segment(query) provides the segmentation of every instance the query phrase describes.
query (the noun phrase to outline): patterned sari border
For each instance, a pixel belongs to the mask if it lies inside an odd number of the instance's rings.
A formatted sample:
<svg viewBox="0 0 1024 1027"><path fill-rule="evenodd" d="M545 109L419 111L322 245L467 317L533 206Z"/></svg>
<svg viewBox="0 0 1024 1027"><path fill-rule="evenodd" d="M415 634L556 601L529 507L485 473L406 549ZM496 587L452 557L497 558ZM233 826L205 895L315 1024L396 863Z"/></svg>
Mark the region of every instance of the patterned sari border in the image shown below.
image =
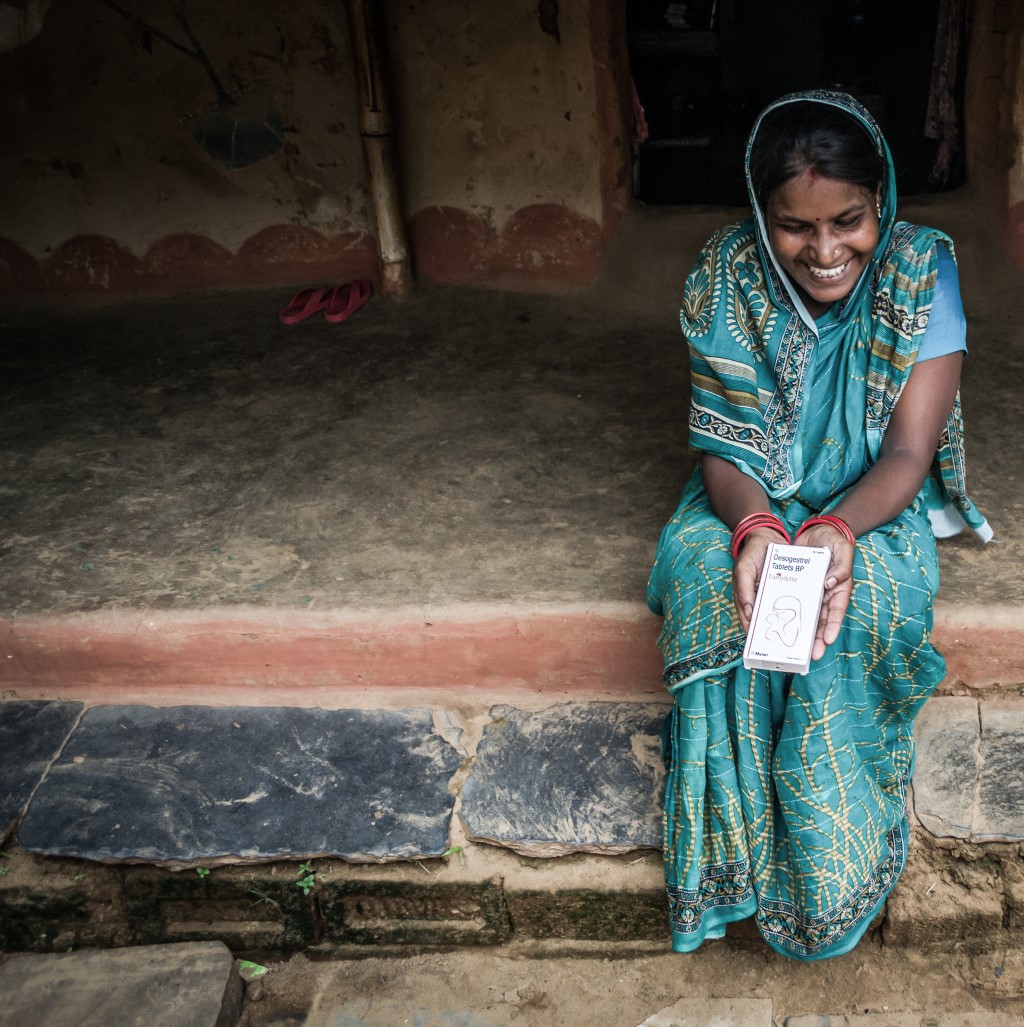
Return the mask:
<svg viewBox="0 0 1024 1027"><path fill-rule="evenodd" d="M828 950L836 947L865 924L898 881L906 862L905 818L891 830L887 838L889 852L863 885L843 903L816 916L808 916L789 903L759 900L755 918L759 931L765 940L780 951L807 960L819 958ZM669 918L672 934L686 937L699 931L704 917L711 908L735 906L755 897L749 860L710 866L702 870L698 888L689 890L668 885Z"/></svg>
<svg viewBox="0 0 1024 1027"><path fill-rule="evenodd" d="M866 922L895 885L905 867L906 853L904 826L903 821L890 831L888 837L889 852L862 887L844 903L815 917L807 917L787 903L769 902L760 905L756 917L758 928L764 939L782 951L806 959L815 959L843 941L859 928L867 926Z"/></svg>
<svg viewBox="0 0 1024 1027"><path fill-rule="evenodd" d="M670 691L691 680L713 671L727 670L741 659L746 637L741 635L725 639L713 647L674 663L665 668L663 675L664 684Z"/></svg>

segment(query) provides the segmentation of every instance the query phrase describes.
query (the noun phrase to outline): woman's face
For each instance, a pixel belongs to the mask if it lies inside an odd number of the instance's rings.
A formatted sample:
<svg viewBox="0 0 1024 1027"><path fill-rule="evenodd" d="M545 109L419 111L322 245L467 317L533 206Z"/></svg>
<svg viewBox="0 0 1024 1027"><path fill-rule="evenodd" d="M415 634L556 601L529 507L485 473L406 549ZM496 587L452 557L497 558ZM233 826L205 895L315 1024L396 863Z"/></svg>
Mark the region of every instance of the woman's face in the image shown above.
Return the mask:
<svg viewBox="0 0 1024 1027"><path fill-rule="evenodd" d="M873 255L879 236L875 193L863 187L846 181L826 178L812 169L808 169L779 186L769 198L766 215L771 245L777 259L799 291L813 317L819 317L834 303L851 291Z"/></svg>

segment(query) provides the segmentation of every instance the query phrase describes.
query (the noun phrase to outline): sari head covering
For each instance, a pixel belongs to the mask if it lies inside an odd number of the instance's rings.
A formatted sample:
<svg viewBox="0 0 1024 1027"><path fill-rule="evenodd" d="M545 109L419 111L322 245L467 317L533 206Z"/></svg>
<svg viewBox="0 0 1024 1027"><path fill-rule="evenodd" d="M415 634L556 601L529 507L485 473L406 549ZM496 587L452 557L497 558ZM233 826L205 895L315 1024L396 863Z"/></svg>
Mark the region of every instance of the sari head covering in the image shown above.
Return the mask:
<svg viewBox="0 0 1024 1027"><path fill-rule="evenodd" d="M818 345L840 346L849 358L850 380L864 382L843 404L861 423L847 425L849 436L864 435L870 462L878 458L888 421L910 374L928 322L937 274L937 245L954 246L942 232L897 221L895 171L890 151L874 119L860 103L846 94L814 90L782 97L763 111L752 129L746 152L746 175L753 213L749 220L723 228L709 239L685 285L680 321L690 347L692 396L689 424L691 447L723 457L762 482L770 496L780 500L796 493L804 480L811 457L804 449L800 426L805 413L808 376ZM873 257L850 294L815 321L773 254L765 218L751 179L751 156L764 118L779 108L792 103L818 103L837 108L858 122L872 141L885 169L880 192L879 238ZM966 494L961 403L958 394L939 443L929 486L931 523L937 536L955 534L968 525L986 542L992 530Z"/></svg>
<svg viewBox="0 0 1024 1027"><path fill-rule="evenodd" d="M850 602L837 639L802 675L743 668L744 633L733 602L731 532L712 510L698 465L661 537L647 592L648 606L664 619L658 642L665 658L664 681L674 700L664 733L667 766L663 847L673 949L686 952L724 934L727 923L750 916L771 948L800 960L839 956L858 943L903 871L907 850L906 794L913 763L913 723L917 712L945 674L945 662L929 641L939 570L935 535L957 532L967 523L984 539L992 533L965 493L959 399L939 444L931 481L903 512L857 539ZM776 512L791 530L839 501L878 457L889 418L909 377L928 321L937 275L937 245L953 246L943 233L897 221L894 171L888 148L868 111L844 94L813 92L781 98L762 114L796 102L826 104L857 120L872 140L883 166L878 246L852 291L815 320L773 255L748 169L762 119L753 127L747 162L753 216L711 236L686 282L681 320L692 358L691 444L697 449L722 457L762 483ZM951 513L943 524L928 510L934 494Z"/></svg>

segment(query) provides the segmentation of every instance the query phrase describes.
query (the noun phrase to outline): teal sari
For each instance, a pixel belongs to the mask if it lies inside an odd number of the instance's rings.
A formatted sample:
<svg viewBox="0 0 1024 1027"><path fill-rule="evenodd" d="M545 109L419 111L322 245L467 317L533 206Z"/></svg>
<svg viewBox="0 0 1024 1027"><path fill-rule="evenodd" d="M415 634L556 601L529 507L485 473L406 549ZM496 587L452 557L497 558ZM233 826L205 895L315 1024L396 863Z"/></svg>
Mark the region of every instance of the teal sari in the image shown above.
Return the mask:
<svg viewBox="0 0 1024 1027"><path fill-rule="evenodd" d="M661 536L647 591L648 606L664 619L659 642L665 658L664 680L675 701L665 729L664 859L673 949L685 952L724 934L726 923L753 915L767 944L802 961L841 955L857 944L902 872L907 848L906 794L913 765L913 718L945 673L945 662L929 641L938 576L935 538L970 527L986 541L992 531L966 495L959 397L942 435L930 482L900 516L857 539L852 597L840 635L805 675L745 670L741 660L744 638L733 603L730 531L712 512L698 467ZM808 100L840 107L865 125L887 166L877 252L849 296L814 320L774 260L748 173L753 218L720 230L707 243L685 285L681 323L691 351L690 445L728 460L763 484L774 509L792 532L809 516L831 509L877 459L888 420L912 368L927 322L936 277L937 245L953 246L943 233L895 221L895 178L889 151L869 113L845 94L814 92L785 97L774 105Z"/></svg>

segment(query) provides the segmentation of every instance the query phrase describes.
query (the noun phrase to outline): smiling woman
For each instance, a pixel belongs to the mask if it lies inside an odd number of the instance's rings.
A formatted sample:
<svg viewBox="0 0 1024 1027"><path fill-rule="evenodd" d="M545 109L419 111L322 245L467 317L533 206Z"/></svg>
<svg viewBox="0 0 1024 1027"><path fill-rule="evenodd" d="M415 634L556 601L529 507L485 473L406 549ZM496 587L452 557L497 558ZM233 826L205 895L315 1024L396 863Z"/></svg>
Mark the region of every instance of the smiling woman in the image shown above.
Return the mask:
<svg viewBox="0 0 1024 1027"><path fill-rule="evenodd" d="M690 441L702 459L660 541L648 588L648 605L664 619L660 640L673 709L666 724L665 864L673 947L686 952L724 934L726 923L751 915L770 946L799 960L844 954L860 939L903 870L907 843L906 795L913 761L913 717L946 671L929 638L938 574L936 538L970 527L985 541L992 531L966 496L958 389L966 333L950 239L940 232L896 221L895 173L887 145L866 109L846 94L815 92L784 97L761 114L748 143L746 173L753 217L720 230L708 241L686 283L681 321L691 355ZM808 672L799 674L745 668L740 656L769 542L790 541L832 554Z"/></svg>
<svg viewBox="0 0 1024 1027"><path fill-rule="evenodd" d="M798 289L810 313L817 318L849 292L870 261L878 242L878 220L873 192L849 182L827 179L808 168L775 190L767 207L770 244L776 259Z"/></svg>
<svg viewBox="0 0 1024 1027"><path fill-rule="evenodd" d="M750 174L759 213L766 219L769 249L798 290L813 317L818 317L850 292L878 247L884 167L882 159L865 128L838 110L806 103L782 105L767 113L761 121L750 159Z"/></svg>

